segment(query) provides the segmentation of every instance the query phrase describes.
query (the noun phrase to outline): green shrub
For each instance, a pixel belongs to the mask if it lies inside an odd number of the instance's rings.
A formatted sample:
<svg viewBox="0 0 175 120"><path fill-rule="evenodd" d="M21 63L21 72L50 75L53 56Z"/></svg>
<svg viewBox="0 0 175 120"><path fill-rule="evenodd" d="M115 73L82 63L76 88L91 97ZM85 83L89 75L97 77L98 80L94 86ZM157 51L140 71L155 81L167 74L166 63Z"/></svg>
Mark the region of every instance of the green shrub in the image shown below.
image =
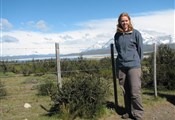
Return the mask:
<svg viewBox="0 0 175 120"><path fill-rule="evenodd" d="M162 44L158 46L156 56L156 72L157 84L157 88L160 90L174 90L175 88L175 54L175 50L170 48L169 46L165 44ZM154 86L153 78L154 74L154 68L153 66L154 56L152 53L151 56L143 61L142 69L143 71L142 77L143 79L144 87L149 88L153 88Z"/></svg>
<svg viewBox="0 0 175 120"><path fill-rule="evenodd" d="M141 75L142 83L142 87L152 89L153 87L153 78L151 69L151 65L148 60L147 58L144 58L142 62L142 77Z"/></svg>
<svg viewBox="0 0 175 120"><path fill-rule="evenodd" d="M157 85L159 90L165 89L170 90L175 90L175 66L174 68L175 64L175 50L170 48L168 45L163 45L163 44L159 46L157 52L157 57L156 55L157 61Z"/></svg>
<svg viewBox="0 0 175 120"><path fill-rule="evenodd" d="M5 97L7 93L5 87L5 86L0 79L0 99L4 98Z"/></svg>
<svg viewBox="0 0 175 120"><path fill-rule="evenodd" d="M4 77L5 76L11 77L15 76L15 73L11 72L5 72L7 73L0 72L0 76Z"/></svg>
<svg viewBox="0 0 175 120"><path fill-rule="evenodd" d="M99 111L102 107L104 102L105 102L109 92L109 85L105 79L101 79L99 76L87 74L83 73L85 74L74 75L76 76L68 80L64 80L63 84L61 89L58 89L58 91L52 94L51 98L54 102L53 106L51 107L49 112L52 113L66 114L66 115L72 119L77 118L75 117L86 118L95 118Z"/></svg>
<svg viewBox="0 0 175 120"><path fill-rule="evenodd" d="M56 80L56 76L51 74L47 74L49 75L44 75L42 80L38 81L39 83L37 84L39 84L37 88L38 90L38 95L43 95L43 96L47 95L51 95L49 94L53 92L51 91L56 91L57 90L56 87L57 89Z"/></svg>

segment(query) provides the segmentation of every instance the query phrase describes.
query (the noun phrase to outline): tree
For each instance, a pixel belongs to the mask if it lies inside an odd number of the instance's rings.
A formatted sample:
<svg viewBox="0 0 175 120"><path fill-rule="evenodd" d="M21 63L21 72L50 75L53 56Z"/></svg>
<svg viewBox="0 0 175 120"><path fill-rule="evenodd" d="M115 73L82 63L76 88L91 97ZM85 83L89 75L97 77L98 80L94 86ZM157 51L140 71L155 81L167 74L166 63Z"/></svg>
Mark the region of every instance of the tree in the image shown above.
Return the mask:
<svg viewBox="0 0 175 120"><path fill-rule="evenodd" d="M156 64L157 69L156 74L157 72L157 86L159 90L174 90L175 88L175 49L171 49L168 45L162 44L158 46L156 58L157 62L157 66ZM153 65L154 57L153 52L149 58L145 58L142 63L142 71L143 87L149 88L153 88L153 83L154 85L153 79L154 69Z"/></svg>
<svg viewBox="0 0 175 120"><path fill-rule="evenodd" d="M170 48L168 45L161 44L158 48L157 53L157 74L158 88L163 89L168 89L170 90L175 89L175 50Z"/></svg>

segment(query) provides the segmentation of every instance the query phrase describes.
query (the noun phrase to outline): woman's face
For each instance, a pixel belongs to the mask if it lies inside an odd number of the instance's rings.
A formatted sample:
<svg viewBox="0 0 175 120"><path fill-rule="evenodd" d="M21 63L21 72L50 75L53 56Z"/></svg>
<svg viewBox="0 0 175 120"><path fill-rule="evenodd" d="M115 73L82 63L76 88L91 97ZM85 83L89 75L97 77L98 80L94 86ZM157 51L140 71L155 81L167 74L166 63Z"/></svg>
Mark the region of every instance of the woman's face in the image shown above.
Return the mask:
<svg viewBox="0 0 175 120"><path fill-rule="evenodd" d="M120 20L120 23L124 31L128 31L129 26L129 22L130 22L127 16L122 16Z"/></svg>

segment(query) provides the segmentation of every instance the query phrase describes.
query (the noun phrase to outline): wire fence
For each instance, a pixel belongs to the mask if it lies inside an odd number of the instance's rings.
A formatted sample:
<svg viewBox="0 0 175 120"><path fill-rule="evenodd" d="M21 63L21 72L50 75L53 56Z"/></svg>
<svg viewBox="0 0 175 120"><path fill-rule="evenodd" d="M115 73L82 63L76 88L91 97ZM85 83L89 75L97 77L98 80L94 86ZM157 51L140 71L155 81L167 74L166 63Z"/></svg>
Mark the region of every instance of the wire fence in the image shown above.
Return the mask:
<svg viewBox="0 0 175 120"><path fill-rule="evenodd" d="M37 82L39 81L34 79L45 79L41 77L43 76L24 76L24 74L20 73L19 74L15 74L4 76L6 75L1 75L0 78L1 82L5 85L0 87L1 90L4 89L7 91L7 95L5 97L3 96L0 97L1 102L0 107L0 118L3 120L23 120L40 119L48 112L41 108L41 105L45 106L49 109L50 105L52 101L51 101L49 96L42 96L38 95L38 92L36 88L40 85L44 84L46 83L41 82ZM24 66L29 63L34 64L38 64L39 62L46 63L44 64L50 63L50 60L53 59L53 62L56 63L56 57L54 54L51 56L45 56L42 60L42 56L41 58L39 58L39 54L35 54L30 58L23 59L15 57L8 56L4 58L1 57L1 60L0 65L1 65L5 64L9 66L20 65ZM89 68L87 69L78 69L72 70L66 69L68 70L62 70L61 73L69 73L86 72L84 71L93 72L98 70L93 68ZM39 49L54 49L52 48L27 48L23 47L25 48L5 48L5 50L20 50L22 51L29 50L33 51ZM50 74L54 75L53 80L54 78L54 83L57 84L57 78L56 76L57 72L56 70L52 72L46 72L46 74ZM100 70L105 70L110 68L106 68L102 67L97 69ZM69 59L72 57L66 56L65 57L61 59ZM42 72L35 72L35 74L42 74ZM106 56L100 55L97 56L101 58ZM80 56L76 55L78 56L73 57L73 59ZM28 107L24 106L28 103ZM109 55L108 55L109 58L111 56ZM74 49L73 47L70 49Z"/></svg>
<svg viewBox="0 0 175 120"><path fill-rule="evenodd" d="M5 86L0 88L1 89L6 89L7 91L7 95L4 97L0 97L1 102L0 105L0 116L2 120L22 120L41 119L45 114L49 113L48 112L42 109L41 106L42 105L48 108L48 110L51 106L50 105L52 102L49 96L39 96L36 88L41 85L46 83L40 83L33 81L35 82L24 83L28 80L26 79L31 77L32 76L28 76L26 77L22 75L16 75L14 76L10 76L0 77L1 81L3 81L4 84L5 82ZM86 70L74 70L72 71L61 71L64 72L78 72L76 71L82 72ZM88 69L85 71L96 71L93 69ZM25 104L28 104L32 107L25 107ZM56 72L52 73L46 73L49 74L56 74ZM57 84L56 79L56 75L55 78L55 84ZM36 77L32 78L35 79L35 78Z"/></svg>
<svg viewBox="0 0 175 120"><path fill-rule="evenodd" d="M41 108L41 105L45 106L49 108L51 104L51 101L49 96L39 96L36 89L39 85L45 84L46 83L38 82L38 78L39 80L43 77L41 76L24 76L24 74L20 74L14 75L15 74L6 76L0 75L0 80L6 85L0 87L0 90L5 89L7 90L7 94L5 97L1 97L0 100L1 100L0 105L0 119L5 120L24 120L41 119L47 112ZM61 70L61 73L71 73L84 72L88 71L89 72L93 72L101 70L107 70L112 69L109 67L100 67L97 69L93 68L83 69L68 70L70 69L65 70ZM26 64L26 60L22 61L21 60L20 58L16 59L9 56L9 58L7 57L5 61L1 60L0 65L7 64L11 66L21 64L19 65L24 65ZM47 63L51 62L49 60L53 59L53 62L56 62L56 56L54 56L42 59L35 58L35 56L32 57L34 58L28 58L27 62L29 63L36 64L40 62ZM99 55L95 54L89 55L91 56L95 56L96 59L108 57L112 57L111 56L110 54L104 54ZM29 49L33 50L34 49L54 49L52 48L6 48L7 50L14 49L26 50ZM55 83L57 83L57 72L56 70L52 72L46 72L46 74L52 74L54 75L53 80L54 78ZM69 59L72 57L66 56L65 55L64 59ZM42 74L42 72L35 72L35 74L39 74L38 75ZM83 57L81 56L75 56L78 57ZM10 59L10 61L6 60ZM28 106L24 105L28 104ZM86 57L89 58L89 57L90 56ZM110 53L110 49L109 52Z"/></svg>

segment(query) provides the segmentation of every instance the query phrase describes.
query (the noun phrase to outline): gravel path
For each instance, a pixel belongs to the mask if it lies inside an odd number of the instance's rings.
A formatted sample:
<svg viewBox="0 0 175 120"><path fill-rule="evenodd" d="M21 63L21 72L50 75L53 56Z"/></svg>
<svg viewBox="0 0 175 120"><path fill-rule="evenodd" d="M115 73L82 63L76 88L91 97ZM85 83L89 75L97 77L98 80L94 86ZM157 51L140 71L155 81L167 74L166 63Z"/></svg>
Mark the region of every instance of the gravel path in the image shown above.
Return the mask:
<svg viewBox="0 0 175 120"><path fill-rule="evenodd" d="M173 104L169 102L164 102L166 103L156 105L149 107L145 108L145 112L143 120L175 120L175 105L173 105ZM112 116L101 119L99 120L124 120L120 118L122 117L116 113L116 115L112 115ZM126 120L130 120L132 119L128 119Z"/></svg>

